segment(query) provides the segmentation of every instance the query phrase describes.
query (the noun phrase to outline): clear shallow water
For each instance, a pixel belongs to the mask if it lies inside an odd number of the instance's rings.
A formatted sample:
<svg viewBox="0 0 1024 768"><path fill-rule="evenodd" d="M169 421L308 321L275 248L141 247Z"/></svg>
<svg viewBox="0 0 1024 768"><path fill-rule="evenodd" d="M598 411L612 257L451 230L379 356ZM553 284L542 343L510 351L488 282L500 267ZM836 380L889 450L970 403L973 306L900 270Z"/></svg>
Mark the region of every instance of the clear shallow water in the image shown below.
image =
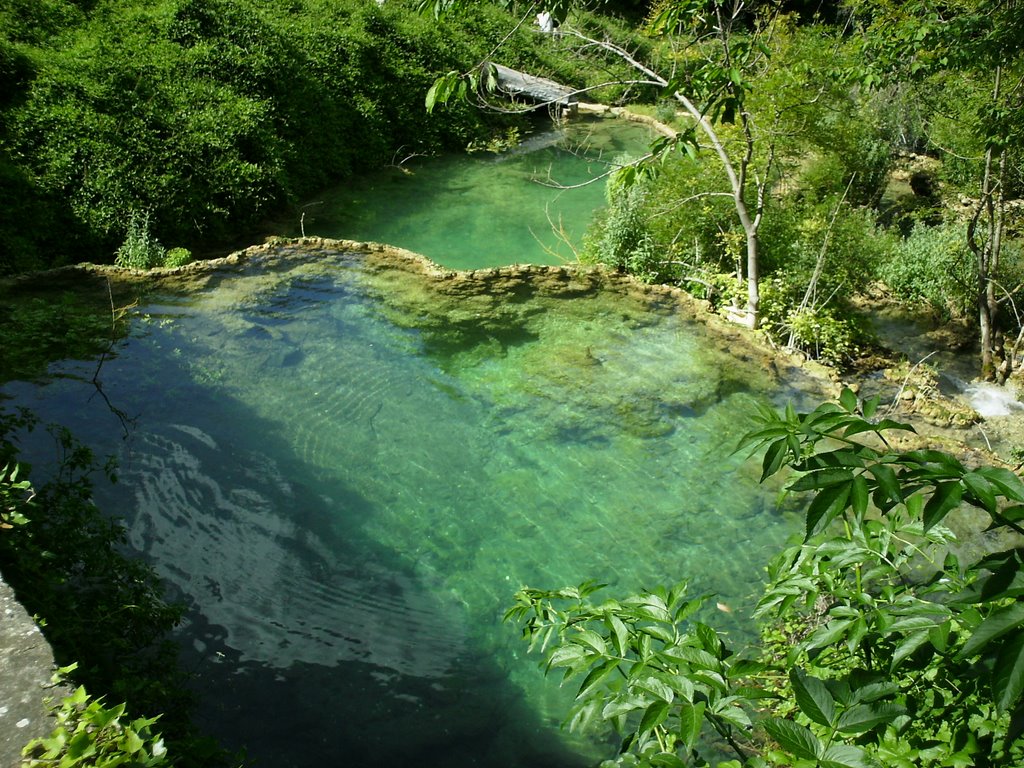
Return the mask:
<svg viewBox="0 0 1024 768"><path fill-rule="evenodd" d="M782 518L756 484L757 466L730 454L756 396L766 395L764 371L738 363L664 302L609 293L564 299L517 295L452 299L416 276L368 271L347 254L328 254L289 266L219 279L217 288L182 297L153 295L139 310L131 336L101 371L105 394L135 419L127 439L90 384L93 364L65 363L47 385L9 384L3 392L120 459L120 483L96 492L101 507L125 516L132 545L147 556L192 609L180 634L203 696L202 723L230 746L246 746L258 765L572 766L591 763L608 749L558 732L568 693L543 680L513 628L499 623L515 589L523 584L556 587L595 577L617 593L687 577L695 591L711 590L735 612L708 617L742 640L742 614L758 595L763 564L799 523ZM27 445L37 466L53 448L40 440Z"/></svg>
<svg viewBox="0 0 1024 768"><path fill-rule="evenodd" d="M473 269L523 263L556 265L575 260L572 248L553 232L552 225L559 226L577 248L596 208L604 205L604 180L574 189L555 189L584 183L606 172L616 159L645 155L654 134L647 126L622 120L594 118L554 127L547 123L526 137L518 148L499 154L482 152L467 156L413 159L401 170L395 167L325 192L305 207L304 233L311 235L388 243L418 252L451 269Z"/></svg>

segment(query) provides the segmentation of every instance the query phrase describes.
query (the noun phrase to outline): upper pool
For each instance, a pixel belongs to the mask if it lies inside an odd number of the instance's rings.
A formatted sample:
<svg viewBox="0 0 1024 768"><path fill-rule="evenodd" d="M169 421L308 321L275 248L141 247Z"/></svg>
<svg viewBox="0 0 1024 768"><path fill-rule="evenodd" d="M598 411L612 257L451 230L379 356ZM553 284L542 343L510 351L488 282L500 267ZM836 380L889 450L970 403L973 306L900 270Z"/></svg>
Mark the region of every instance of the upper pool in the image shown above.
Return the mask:
<svg viewBox="0 0 1024 768"><path fill-rule="evenodd" d="M602 176L626 159L640 158L648 149L654 134L646 125L613 118L588 118L556 125L542 123L517 146L507 151L413 159L401 167L389 168L326 191L303 208L302 231L310 235L388 243L420 253L451 269L474 269L520 263L555 265L572 261L596 209L604 204L605 185Z"/></svg>

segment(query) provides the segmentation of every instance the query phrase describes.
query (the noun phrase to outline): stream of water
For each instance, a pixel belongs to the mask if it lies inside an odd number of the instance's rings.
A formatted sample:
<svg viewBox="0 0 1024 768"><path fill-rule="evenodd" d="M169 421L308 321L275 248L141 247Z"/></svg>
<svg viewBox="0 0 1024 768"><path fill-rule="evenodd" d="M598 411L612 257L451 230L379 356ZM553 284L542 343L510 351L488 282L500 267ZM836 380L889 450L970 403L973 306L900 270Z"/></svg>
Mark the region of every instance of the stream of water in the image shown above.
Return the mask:
<svg viewBox="0 0 1024 768"><path fill-rule="evenodd" d="M118 457L121 481L96 488L99 506L125 518L132 547L149 559L190 611L179 636L201 697L200 724L230 747L246 747L253 766L383 765L445 768L585 765L609 753L607 737L574 738L558 729L572 693L544 679L514 629L499 620L520 585L559 587L593 577L615 594L687 578L695 592L710 590L733 612L707 616L742 644L747 628L743 617L758 595L764 562L798 527L757 484L758 467L732 452L758 398L789 398L756 363L740 363L694 323L660 300L600 292L565 298L517 295L481 297L490 310L444 305L418 275L383 278L350 252L330 253L224 276L203 291L153 294L136 312L131 333L100 372L106 397L133 418L126 436L91 384L95 363L60 362L45 383L9 383L1 394L74 431L100 454ZM53 447L39 435L26 437L26 456L43 472ZM482 229L499 215L479 210Z"/></svg>

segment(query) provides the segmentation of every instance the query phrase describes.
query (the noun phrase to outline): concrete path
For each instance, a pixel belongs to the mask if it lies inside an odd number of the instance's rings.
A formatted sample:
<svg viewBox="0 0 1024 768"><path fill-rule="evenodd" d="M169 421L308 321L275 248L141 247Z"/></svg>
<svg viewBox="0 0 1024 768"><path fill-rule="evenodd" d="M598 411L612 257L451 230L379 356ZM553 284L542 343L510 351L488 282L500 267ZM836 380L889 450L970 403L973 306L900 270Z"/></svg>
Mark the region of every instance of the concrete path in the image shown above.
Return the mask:
<svg viewBox="0 0 1024 768"><path fill-rule="evenodd" d="M16 598L13 591L0 574L0 768L14 768L20 764L21 749L32 738L49 734L55 726L44 704L44 699L62 695L50 684L55 664L51 649L38 627Z"/></svg>

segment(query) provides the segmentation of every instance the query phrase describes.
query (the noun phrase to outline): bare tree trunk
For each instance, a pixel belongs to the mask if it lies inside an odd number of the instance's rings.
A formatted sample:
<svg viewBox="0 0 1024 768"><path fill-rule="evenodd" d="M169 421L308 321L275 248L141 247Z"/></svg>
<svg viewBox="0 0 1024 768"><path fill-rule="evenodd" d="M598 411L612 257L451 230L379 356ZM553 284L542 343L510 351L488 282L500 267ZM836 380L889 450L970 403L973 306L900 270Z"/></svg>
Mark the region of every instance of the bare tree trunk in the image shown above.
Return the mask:
<svg viewBox="0 0 1024 768"><path fill-rule="evenodd" d="M760 324L759 266L759 238L756 230L746 232L747 258L747 276L748 296L747 311L750 327L755 330Z"/></svg>
<svg viewBox="0 0 1024 768"><path fill-rule="evenodd" d="M749 165L752 158L753 140L748 137L748 151L740 161L739 166L735 165L718 133L708 117L684 94L677 92L673 95L696 122L710 142L719 159L728 179L737 216L744 230L746 247L746 276L748 291L745 324L752 328L757 328L760 320L759 303L759 231L762 216L765 188L759 184L756 211L752 215L746 199L746 178Z"/></svg>
<svg viewBox="0 0 1024 768"><path fill-rule="evenodd" d="M756 202L749 204L747 183L753 160L756 141L749 113L741 110L739 117L742 123L744 141L743 156L731 155L709 116L707 110L702 110L686 93L676 90L671 95L687 112L711 144L727 176L736 214L744 231L746 250L745 268L747 285L747 307L738 312L738 320L751 328L757 328L760 322L759 259L759 229L763 216L768 188L768 181L774 160L775 151L774 142L770 143L768 160L760 175L755 178ZM564 33L612 53L649 78L648 84L669 87L669 81L620 47L610 42L590 38L574 30L566 29ZM724 17L722 5L716 4L717 25L715 31L724 51L727 65L731 67L732 59L729 42L729 28L739 17L744 5L743 0L737 0L733 5L728 17Z"/></svg>
<svg viewBox="0 0 1024 768"><path fill-rule="evenodd" d="M968 226L967 242L977 262L977 289L979 320L981 379L1003 383L1012 371L1012 359L1006 355L1000 324L999 309L995 281L1000 259L1004 221L1004 207L1002 178L1005 166L1005 151L997 152L990 146L986 151L981 196L978 207ZM996 67L993 100L999 100L1001 89L1001 68ZM979 224L984 227L983 241L978 238Z"/></svg>

